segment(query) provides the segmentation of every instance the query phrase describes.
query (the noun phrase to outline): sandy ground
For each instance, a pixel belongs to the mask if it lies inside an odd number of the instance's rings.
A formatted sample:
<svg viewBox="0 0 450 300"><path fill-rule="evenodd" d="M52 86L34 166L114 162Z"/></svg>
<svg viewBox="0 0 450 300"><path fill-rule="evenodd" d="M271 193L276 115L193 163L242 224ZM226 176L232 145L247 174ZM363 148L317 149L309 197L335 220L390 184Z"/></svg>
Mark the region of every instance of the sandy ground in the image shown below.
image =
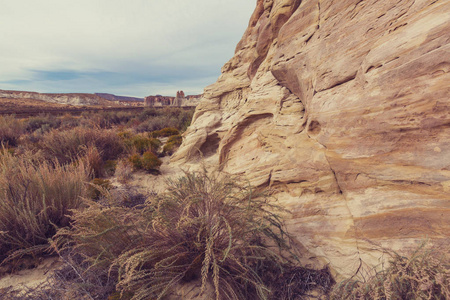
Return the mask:
<svg viewBox="0 0 450 300"><path fill-rule="evenodd" d="M0 296L2 293L2 289L7 289L11 288L14 290L23 290L26 288L34 288L45 282L53 273L53 271L62 266L62 262L60 262L58 257L49 257L51 258L46 258L41 262L37 268L24 270L19 271L15 273L6 275L0 278Z"/></svg>

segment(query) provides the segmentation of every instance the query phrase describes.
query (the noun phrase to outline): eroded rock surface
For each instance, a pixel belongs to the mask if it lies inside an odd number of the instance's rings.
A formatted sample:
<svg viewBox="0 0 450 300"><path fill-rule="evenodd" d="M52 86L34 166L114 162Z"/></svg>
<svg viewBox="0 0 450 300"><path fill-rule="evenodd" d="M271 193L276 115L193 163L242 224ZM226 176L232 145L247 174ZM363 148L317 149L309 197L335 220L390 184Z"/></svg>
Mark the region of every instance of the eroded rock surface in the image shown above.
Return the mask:
<svg viewBox="0 0 450 300"><path fill-rule="evenodd" d="M182 146L172 161L190 166L203 165L246 176L254 185L271 187L282 204L292 211L288 224L298 240L320 261L327 263L339 274L351 277L361 264L378 265L381 252L372 243L397 250L411 247L418 240L429 238L436 246L449 240L450 218L450 2L445 0L258 0L247 30L237 46L235 55L222 69L222 74L216 83L206 88L204 96L196 111L193 123L185 135Z"/></svg>

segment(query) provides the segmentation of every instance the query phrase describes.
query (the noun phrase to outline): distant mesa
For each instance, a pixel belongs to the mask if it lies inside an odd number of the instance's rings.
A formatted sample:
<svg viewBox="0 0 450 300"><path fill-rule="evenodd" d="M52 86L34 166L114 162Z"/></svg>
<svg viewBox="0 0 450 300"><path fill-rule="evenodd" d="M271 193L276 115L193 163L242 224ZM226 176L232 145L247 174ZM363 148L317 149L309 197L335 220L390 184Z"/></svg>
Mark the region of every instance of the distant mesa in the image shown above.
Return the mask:
<svg viewBox="0 0 450 300"><path fill-rule="evenodd" d="M37 100L52 103L65 104L79 106L93 105L106 106L142 106L144 99L131 97L118 96L111 94L99 93L95 94L83 93L42 93L26 91L22 91L0 90L0 98L17 99L22 99Z"/></svg>
<svg viewBox="0 0 450 300"><path fill-rule="evenodd" d="M104 106L125 106L140 107L144 106L149 107L160 107L164 106L185 107L195 107L199 102L202 95L187 95L187 97L183 91L177 91L176 96L174 97L158 95L154 96L150 96L143 98L124 96L120 96L107 93L97 93L93 94L85 93L42 93L27 91L22 91L0 90L0 98L15 99L23 99L43 101L51 103L80 106L89 106L93 105Z"/></svg>
<svg viewBox="0 0 450 300"><path fill-rule="evenodd" d="M175 97L158 95L145 97L144 104L145 107L159 107L164 106L185 107L196 107L199 102L202 95L188 95L187 97L183 91L177 91L176 95Z"/></svg>
<svg viewBox="0 0 450 300"><path fill-rule="evenodd" d="M144 98L131 97L125 96L118 96L113 94L103 93L95 93L95 95L99 96L105 99L112 101L116 101L133 102L144 102Z"/></svg>

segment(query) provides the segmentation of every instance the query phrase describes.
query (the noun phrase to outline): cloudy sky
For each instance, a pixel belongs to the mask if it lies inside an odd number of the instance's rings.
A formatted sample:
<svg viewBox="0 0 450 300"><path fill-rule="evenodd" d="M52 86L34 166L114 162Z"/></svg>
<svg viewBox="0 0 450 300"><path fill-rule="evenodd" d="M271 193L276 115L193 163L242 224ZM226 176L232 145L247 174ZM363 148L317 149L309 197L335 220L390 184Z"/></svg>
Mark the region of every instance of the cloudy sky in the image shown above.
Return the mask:
<svg viewBox="0 0 450 300"><path fill-rule="evenodd" d="M0 0L0 89L34 91L45 93L56 93L81 92L90 93L101 92L142 97L155 94L174 95L178 89L184 90L186 94L197 94L202 92L204 87L215 82L220 73L220 68L233 56L235 47L245 31L252 12L256 4L255 0L53 0Z"/></svg>

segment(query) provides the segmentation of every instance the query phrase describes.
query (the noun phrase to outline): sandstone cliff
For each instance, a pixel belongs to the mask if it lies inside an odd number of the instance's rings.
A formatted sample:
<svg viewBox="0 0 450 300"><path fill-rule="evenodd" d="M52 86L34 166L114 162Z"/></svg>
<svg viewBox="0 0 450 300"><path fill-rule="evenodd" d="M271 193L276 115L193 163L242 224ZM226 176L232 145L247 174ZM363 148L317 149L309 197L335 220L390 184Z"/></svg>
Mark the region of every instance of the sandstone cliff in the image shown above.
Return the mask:
<svg viewBox="0 0 450 300"><path fill-rule="evenodd" d="M429 238L436 246L449 241L450 217L450 2L445 0L258 0L247 30L238 45L234 56L222 69L222 74L216 83L206 88L204 96L196 110L193 123L184 136L183 144L171 161L185 166L202 164L245 176L255 185L275 189L275 195L292 213L288 222L292 233L319 261L328 263L337 273L351 277L361 264L371 266L379 264L380 253L372 243L398 250L410 247L418 240Z"/></svg>

